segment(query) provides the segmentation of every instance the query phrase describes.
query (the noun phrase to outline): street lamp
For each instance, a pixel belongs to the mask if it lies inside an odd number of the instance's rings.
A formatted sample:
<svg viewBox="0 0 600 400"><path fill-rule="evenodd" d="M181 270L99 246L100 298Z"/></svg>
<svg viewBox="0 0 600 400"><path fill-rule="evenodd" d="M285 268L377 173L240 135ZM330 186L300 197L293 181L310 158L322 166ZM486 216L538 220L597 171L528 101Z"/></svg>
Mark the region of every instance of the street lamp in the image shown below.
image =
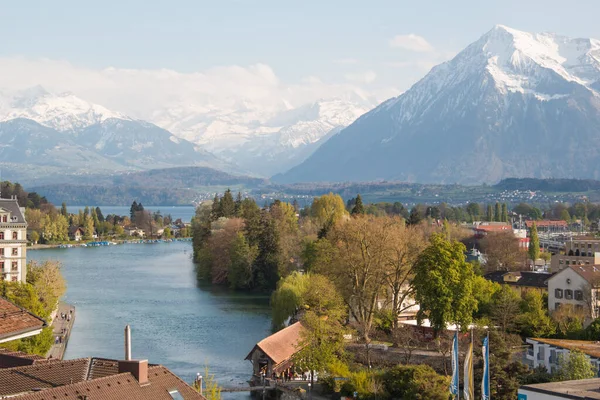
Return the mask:
<svg viewBox="0 0 600 400"><path fill-rule="evenodd" d="M197 373L196 380L196 384L198 388L200 395L202 395L202 381L203 377L199 374L201 373Z"/></svg>
<svg viewBox="0 0 600 400"><path fill-rule="evenodd" d="M311 384L309 381L308 386L308 396L309 400L312 399L311 388Z"/></svg>

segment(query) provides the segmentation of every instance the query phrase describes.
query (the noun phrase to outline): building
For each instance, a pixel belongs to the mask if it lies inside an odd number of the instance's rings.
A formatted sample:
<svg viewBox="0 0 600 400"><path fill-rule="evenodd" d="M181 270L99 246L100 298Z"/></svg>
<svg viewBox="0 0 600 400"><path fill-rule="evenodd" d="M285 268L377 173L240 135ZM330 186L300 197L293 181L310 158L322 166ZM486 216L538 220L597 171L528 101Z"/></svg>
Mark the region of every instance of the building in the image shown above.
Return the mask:
<svg viewBox="0 0 600 400"><path fill-rule="evenodd" d="M84 231L82 227L76 226L71 226L69 229L69 239L73 241L81 241L84 235Z"/></svg>
<svg viewBox="0 0 600 400"><path fill-rule="evenodd" d="M502 222L481 222L477 223L474 223L472 227L475 238L482 238L491 233L511 232L512 234L513 230L512 225Z"/></svg>
<svg viewBox="0 0 600 400"><path fill-rule="evenodd" d="M4 280L16 282L17 281L26 282L26 257L27 235L27 225L24 215L24 210L18 204L16 197L10 199L0 199L0 270Z"/></svg>
<svg viewBox="0 0 600 400"><path fill-rule="evenodd" d="M522 296L529 291L536 291L542 294L548 292L548 280L554 275L551 273L524 271L515 271L511 272L507 271L494 271L484 275L485 279L501 284L507 284L519 294Z"/></svg>
<svg viewBox="0 0 600 400"><path fill-rule="evenodd" d="M596 370L600 370L600 343L592 341L553 339L527 338L526 340L527 344L531 345L526 355L527 364L532 368L536 368L543 365L549 373L553 373L557 370L560 356L568 356L571 350L578 350L585 354L589 358L590 362Z"/></svg>
<svg viewBox="0 0 600 400"><path fill-rule="evenodd" d="M529 220L525 222L527 229L530 229L535 222L538 232L553 233L561 233L569 231L569 226L567 222L563 220L545 220L533 221Z"/></svg>
<svg viewBox="0 0 600 400"><path fill-rule="evenodd" d="M82 358L72 360L58 361L49 360L43 363L0 369L0 398L9 397L18 400L45 400L52 399L79 400L83 399L96 400L143 400L147 399L160 400L203 400L204 397L162 365L149 365L147 360L131 360L127 361L98 358Z"/></svg>
<svg viewBox="0 0 600 400"><path fill-rule="evenodd" d="M585 399L589 400L600 399L600 378L592 378L594 379L573 380L569 381L553 382L540 384L526 385L519 388L518 393L518 400L542 400Z"/></svg>
<svg viewBox="0 0 600 400"><path fill-rule="evenodd" d="M551 257L551 271L556 272L561 270L570 265L600 265L600 240L589 238L581 239L566 241L564 248L564 254L557 254Z"/></svg>
<svg viewBox="0 0 600 400"><path fill-rule="evenodd" d="M258 342L245 359L251 361L253 368L253 380L257 381L263 377L270 378L274 375L278 375L283 373L293 366L291 359L294 354L298 351L302 332L304 328L300 322L297 322Z"/></svg>
<svg viewBox="0 0 600 400"><path fill-rule="evenodd" d="M11 341L36 335L40 333L47 326L47 322L4 298L0 297L0 343Z"/></svg>
<svg viewBox="0 0 600 400"><path fill-rule="evenodd" d="M551 313L563 307L567 307L574 311L584 313L588 322L595 319L599 316L600 307L598 295L598 291L600 287L600 265L570 265L558 272L548 279L548 302L549 312Z"/></svg>

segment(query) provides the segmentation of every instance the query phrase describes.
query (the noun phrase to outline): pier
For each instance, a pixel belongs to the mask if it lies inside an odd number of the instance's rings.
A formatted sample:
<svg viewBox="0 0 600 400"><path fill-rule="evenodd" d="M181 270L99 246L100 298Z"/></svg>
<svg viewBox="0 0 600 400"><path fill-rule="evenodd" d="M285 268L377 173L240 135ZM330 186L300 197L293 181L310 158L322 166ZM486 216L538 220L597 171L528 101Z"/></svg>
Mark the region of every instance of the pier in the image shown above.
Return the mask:
<svg viewBox="0 0 600 400"><path fill-rule="evenodd" d="M65 303L61 303L60 302L52 323L53 333L53 344L47 354L47 358L57 359L62 360L64 356L70 335L75 319L75 307ZM61 313L70 316L69 318L61 319Z"/></svg>

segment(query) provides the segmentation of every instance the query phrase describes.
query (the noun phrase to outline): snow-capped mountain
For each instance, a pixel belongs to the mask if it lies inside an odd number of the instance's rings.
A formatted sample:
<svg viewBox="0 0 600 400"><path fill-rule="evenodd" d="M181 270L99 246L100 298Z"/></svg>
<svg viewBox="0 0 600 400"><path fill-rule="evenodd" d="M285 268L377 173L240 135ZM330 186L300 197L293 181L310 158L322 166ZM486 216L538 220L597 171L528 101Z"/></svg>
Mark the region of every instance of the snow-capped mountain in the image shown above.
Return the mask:
<svg viewBox="0 0 600 400"><path fill-rule="evenodd" d="M284 181L322 181L396 179L424 182L494 182L506 177L549 177L600 178L600 41L593 39L574 39L550 33L533 34L498 25L451 60L435 67L409 90L398 97L385 102L330 139L303 163L277 179Z"/></svg>
<svg viewBox="0 0 600 400"><path fill-rule="evenodd" d="M77 97L73 93L52 94L40 86L31 88L7 94L0 93L0 121L6 121L18 118L24 118L32 120L44 126L61 131L75 131L111 118L126 120L132 119L120 113L111 111L99 105L90 103Z"/></svg>
<svg viewBox="0 0 600 400"><path fill-rule="evenodd" d="M0 165L11 170L30 170L40 176L40 168L32 169L33 165L53 168L50 173L88 173L93 172L110 173L118 171L177 167L182 166L207 166L231 171L237 169L199 147L151 123L136 120L98 105L89 103L71 94L51 94L39 86L15 93L0 95Z"/></svg>
<svg viewBox="0 0 600 400"><path fill-rule="evenodd" d="M376 104L372 99L356 97L349 99L326 99L294 108L283 100L279 106L269 107L261 106L244 101L235 103L226 108L212 104L201 105L195 104L177 104L157 111L148 117L149 120L181 137L194 143L218 156L239 166L243 169L259 175L268 176L278 172L285 171L301 162L312 153L329 133L344 127L372 108Z"/></svg>

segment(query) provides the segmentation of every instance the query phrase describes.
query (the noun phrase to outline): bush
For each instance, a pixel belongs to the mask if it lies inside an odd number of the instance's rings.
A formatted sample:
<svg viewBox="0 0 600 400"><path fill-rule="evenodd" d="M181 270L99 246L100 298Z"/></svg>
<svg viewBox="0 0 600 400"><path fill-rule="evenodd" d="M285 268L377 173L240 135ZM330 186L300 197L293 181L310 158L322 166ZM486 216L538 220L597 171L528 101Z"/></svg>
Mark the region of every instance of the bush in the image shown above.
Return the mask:
<svg viewBox="0 0 600 400"><path fill-rule="evenodd" d="M390 334L393 327L394 319L394 314L392 310L380 310L375 314L373 322L376 330L383 332L387 334Z"/></svg>
<svg viewBox="0 0 600 400"><path fill-rule="evenodd" d="M389 395L393 398L400 398L406 400L448 400L448 392L449 378L438 374L429 365L409 365L407 366L399 365L386 372L384 377L385 387Z"/></svg>

